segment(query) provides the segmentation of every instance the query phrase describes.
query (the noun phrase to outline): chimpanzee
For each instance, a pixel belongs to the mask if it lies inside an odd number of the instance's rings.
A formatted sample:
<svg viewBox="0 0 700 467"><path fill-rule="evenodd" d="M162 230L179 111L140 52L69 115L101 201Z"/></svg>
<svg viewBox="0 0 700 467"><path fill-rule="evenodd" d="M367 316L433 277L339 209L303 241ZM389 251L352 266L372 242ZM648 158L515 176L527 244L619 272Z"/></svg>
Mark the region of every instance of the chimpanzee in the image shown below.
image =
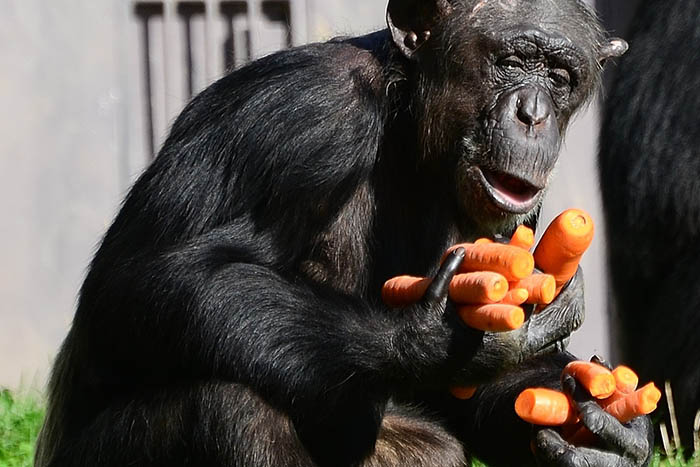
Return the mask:
<svg viewBox="0 0 700 467"><path fill-rule="evenodd" d="M447 298L447 285L464 258L460 248L439 263L444 250L457 242L510 233L520 222L535 226L541 199L556 161L562 135L573 113L595 92L602 62L625 51L624 41L605 39L592 12L579 0L389 0L388 29L362 37L333 40L273 54L229 74L196 97L177 119L158 157L135 184L96 255L84 283L74 323L57 360L52 379L49 414L38 447L38 466L53 466L453 466L466 464L467 450L519 465L532 461L529 426L514 419L512 404L517 391L530 384L558 385L561 369L572 356L555 350L582 321L580 276L549 308L531 316L521 330L488 334L464 327ZM573 379L563 383L579 402L584 422L607 443L609 451L569 446L552 429L537 432L533 449L542 462L564 465L640 465L647 460L649 425L645 418L625 427L579 394ZM390 277L404 273L435 277L420 304L390 310L380 301L380 285ZM448 385L491 383L470 402L452 400ZM503 372L519 364L523 367L504 376Z"/></svg>
<svg viewBox="0 0 700 467"><path fill-rule="evenodd" d="M653 379L659 385L671 381L683 446L691 450L693 421L700 407L700 336L697 331L700 321L700 292L695 281L700 265L700 132L697 125L700 103L700 3L692 0L647 0L642 3L633 24L631 53L621 63L607 103L603 127L600 156L600 169L608 237L608 246L616 336L621 348L621 358L635 367L644 379Z"/></svg>

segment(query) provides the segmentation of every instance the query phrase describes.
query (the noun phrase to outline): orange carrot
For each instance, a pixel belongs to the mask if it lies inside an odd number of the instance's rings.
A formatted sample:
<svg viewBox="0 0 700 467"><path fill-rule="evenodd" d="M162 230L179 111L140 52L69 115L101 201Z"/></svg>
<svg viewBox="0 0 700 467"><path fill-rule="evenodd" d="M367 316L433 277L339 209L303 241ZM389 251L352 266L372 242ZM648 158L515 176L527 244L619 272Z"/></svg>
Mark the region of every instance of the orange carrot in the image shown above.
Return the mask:
<svg viewBox="0 0 700 467"><path fill-rule="evenodd" d="M596 363L584 361L572 361L563 369L564 373L570 374L580 382L589 392L594 397L598 399L605 399L613 394L616 386L615 379L610 370Z"/></svg>
<svg viewBox="0 0 700 467"><path fill-rule="evenodd" d="M454 302L464 304L477 304L496 303L503 299L508 291L508 283L505 278L500 274L488 271L481 271L455 275L451 281L449 289L450 297Z"/></svg>
<svg viewBox="0 0 700 467"><path fill-rule="evenodd" d="M546 388L528 388L519 395L515 402L515 411L520 418L532 424L554 426L572 424L578 422L578 417L568 398L564 393L554 390Z"/></svg>
<svg viewBox="0 0 700 467"><path fill-rule="evenodd" d="M515 305L519 306L527 302L529 295L528 290L523 288L511 288L504 297L499 303L504 304L511 305Z"/></svg>
<svg viewBox="0 0 700 467"><path fill-rule="evenodd" d="M611 404L623 398L636 390L638 383L638 378L635 372L626 366L619 366L612 371L616 384L616 389L611 396L599 402L602 407L605 408Z"/></svg>
<svg viewBox="0 0 700 467"><path fill-rule="evenodd" d="M472 398L477 390L477 386L463 386L465 387L457 386L450 387L450 392L455 398L463 400L467 400Z"/></svg>
<svg viewBox="0 0 700 467"><path fill-rule="evenodd" d="M417 277L405 275L406 276L398 276L390 279L383 285L381 294L383 302L388 306L395 307L407 306L421 300L432 280L428 278Z"/></svg>
<svg viewBox="0 0 700 467"><path fill-rule="evenodd" d="M510 289L521 288L528 290L528 300L524 303L533 304L543 304L545 305L550 303L555 299L556 283L554 278L552 275L535 273L510 285Z"/></svg>
<svg viewBox="0 0 700 467"><path fill-rule="evenodd" d="M476 245L489 244L494 243L494 241L490 239L486 238L479 238L473 243Z"/></svg>
<svg viewBox="0 0 700 467"><path fill-rule="evenodd" d="M535 239L533 230L521 224L516 230L511 238L509 244L515 246L528 250L534 245Z"/></svg>
<svg viewBox="0 0 700 467"><path fill-rule="evenodd" d="M646 415L655 410L661 397L661 392L653 383L649 383L641 388L608 405L605 410L623 423L628 422L637 416Z"/></svg>
<svg viewBox="0 0 700 467"><path fill-rule="evenodd" d="M594 225L590 216L582 210L570 209L561 214L552 222L543 235L534 253L535 261L539 269L554 276L557 287L557 295L561 289L575 274L582 255L591 243L594 232Z"/></svg>
<svg viewBox="0 0 700 467"><path fill-rule="evenodd" d="M532 254L527 251L515 246L495 243L485 243L477 245L467 243L452 246L443 257L443 259L452 251L460 247L465 248L465 256L459 272L487 271L492 271L504 275L508 281L520 280L532 274L534 267L534 260Z"/></svg>
<svg viewBox="0 0 700 467"><path fill-rule="evenodd" d="M625 394L629 394L636 390L639 381L638 377L634 371L628 367L621 365L612 370L612 372L616 382L616 390Z"/></svg>
<svg viewBox="0 0 700 467"><path fill-rule="evenodd" d="M462 306L457 309L459 315L464 322L469 326L478 330L494 332L503 332L518 329L524 322L524 312L522 308L513 305L495 304Z"/></svg>

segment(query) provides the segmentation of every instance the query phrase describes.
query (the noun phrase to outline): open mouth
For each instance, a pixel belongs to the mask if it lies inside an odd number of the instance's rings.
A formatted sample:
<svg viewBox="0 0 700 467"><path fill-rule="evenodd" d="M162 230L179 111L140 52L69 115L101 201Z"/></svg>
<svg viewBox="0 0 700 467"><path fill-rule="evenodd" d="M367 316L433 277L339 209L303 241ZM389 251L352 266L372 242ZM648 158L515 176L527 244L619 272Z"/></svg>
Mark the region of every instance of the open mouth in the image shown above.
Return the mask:
<svg viewBox="0 0 700 467"><path fill-rule="evenodd" d="M506 211L518 214L523 214L529 212L537 203L542 189L525 180L507 173L479 167L478 169L480 173L482 183L488 194L495 203L502 209Z"/></svg>

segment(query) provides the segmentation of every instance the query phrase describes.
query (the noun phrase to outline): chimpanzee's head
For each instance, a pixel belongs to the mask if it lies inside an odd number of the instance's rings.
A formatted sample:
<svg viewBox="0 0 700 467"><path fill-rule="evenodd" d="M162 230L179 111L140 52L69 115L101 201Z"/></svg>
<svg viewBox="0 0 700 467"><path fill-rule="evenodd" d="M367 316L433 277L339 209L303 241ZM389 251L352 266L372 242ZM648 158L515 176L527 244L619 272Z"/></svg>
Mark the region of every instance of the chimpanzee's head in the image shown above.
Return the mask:
<svg viewBox="0 0 700 467"><path fill-rule="evenodd" d="M597 87L603 62L608 58L622 55L628 47L623 40L606 38L594 13L580 0L390 0L387 17L393 40L409 62L407 82L413 83L412 108L420 129L422 160L450 175L449 185L455 187L451 195L459 217L464 220L463 232L505 233L516 225L535 219L558 157L563 135L572 115L593 95Z"/></svg>

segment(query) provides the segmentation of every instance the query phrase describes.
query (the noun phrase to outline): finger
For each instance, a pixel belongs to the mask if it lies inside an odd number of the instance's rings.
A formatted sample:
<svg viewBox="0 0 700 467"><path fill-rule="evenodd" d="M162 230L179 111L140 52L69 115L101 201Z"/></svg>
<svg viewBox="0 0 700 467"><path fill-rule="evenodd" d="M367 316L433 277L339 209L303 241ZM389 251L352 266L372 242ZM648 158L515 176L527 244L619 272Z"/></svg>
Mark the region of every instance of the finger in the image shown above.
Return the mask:
<svg viewBox="0 0 700 467"><path fill-rule="evenodd" d="M573 376L564 374L562 378L562 385L564 390L570 397L576 407L583 425L618 453L636 459L644 459L647 455L649 446L645 430L634 430L622 424L610 414L604 411L596 401L592 399L583 386L577 383Z"/></svg>
<svg viewBox="0 0 700 467"><path fill-rule="evenodd" d="M537 432L534 442L534 453L539 465L556 466L584 467L584 460L579 456L578 451L575 447L566 442L558 433L551 429L544 429Z"/></svg>
<svg viewBox="0 0 700 467"><path fill-rule="evenodd" d="M465 256L465 249L461 247L453 251L446 257L436 275L425 293L423 301L428 302L436 302L441 301L447 297L449 290L449 285L451 280L458 270Z"/></svg>
<svg viewBox="0 0 700 467"><path fill-rule="evenodd" d="M633 465L628 460L613 452L608 452L590 448L580 447L576 447L568 443L556 432L550 429L544 429L537 433L534 445L535 449L535 457L540 465L572 467L623 467Z"/></svg>
<svg viewBox="0 0 700 467"><path fill-rule="evenodd" d="M598 355L593 355L590 360L591 362L596 363L612 371L613 367L609 362Z"/></svg>

